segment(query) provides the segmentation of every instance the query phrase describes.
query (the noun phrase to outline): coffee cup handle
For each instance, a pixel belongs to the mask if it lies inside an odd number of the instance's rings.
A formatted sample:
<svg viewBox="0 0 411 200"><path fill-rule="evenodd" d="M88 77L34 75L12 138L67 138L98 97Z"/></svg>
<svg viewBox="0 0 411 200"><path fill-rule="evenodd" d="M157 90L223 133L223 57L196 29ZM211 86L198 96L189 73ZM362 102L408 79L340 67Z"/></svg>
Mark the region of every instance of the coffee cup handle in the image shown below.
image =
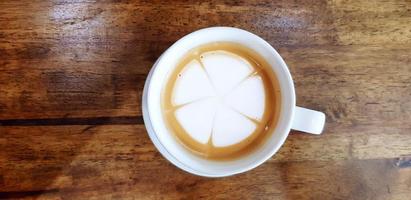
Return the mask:
<svg viewBox="0 0 411 200"><path fill-rule="evenodd" d="M321 112L304 108L296 106L291 128L295 130L304 132L318 135L322 133L325 123L325 114Z"/></svg>

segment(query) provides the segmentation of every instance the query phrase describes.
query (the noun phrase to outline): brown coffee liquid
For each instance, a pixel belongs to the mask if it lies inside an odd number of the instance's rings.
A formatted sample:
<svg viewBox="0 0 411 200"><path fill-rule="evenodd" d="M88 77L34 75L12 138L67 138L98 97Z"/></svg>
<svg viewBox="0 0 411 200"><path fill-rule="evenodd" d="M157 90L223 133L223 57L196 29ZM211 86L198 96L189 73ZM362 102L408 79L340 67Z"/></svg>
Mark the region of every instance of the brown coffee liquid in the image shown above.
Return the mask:
<svg viewBox="0 0 411 200"><path fill-rule="evenodd" d="M182 145L199 156L214 160L230 160L235 159L250 153L260 147L274 131L276 125L280 114L281 97L279 84L277 79L269 64L258 54L248 48L236 43L226 42L215 42L199 46L190 50L180 61L171 73L170 73L162 94L162 106L163 114L167 126ZM186 105L174 105L172 99L173 91L179 76L189 62L195 59L200 62L200 57L204 52L223 50L237 55L248 61L253 66L254 72L249 76L257 75L261 77L264 85L265 95L265 108L263 116L261 120L249 119L256 124L256 128L252 134L240 142L229 146L221 147L217 147L213 145L210 138L209 142L205 144L200 143L195 140L185 131L176 118L175 111L179 108Z"/></svg>

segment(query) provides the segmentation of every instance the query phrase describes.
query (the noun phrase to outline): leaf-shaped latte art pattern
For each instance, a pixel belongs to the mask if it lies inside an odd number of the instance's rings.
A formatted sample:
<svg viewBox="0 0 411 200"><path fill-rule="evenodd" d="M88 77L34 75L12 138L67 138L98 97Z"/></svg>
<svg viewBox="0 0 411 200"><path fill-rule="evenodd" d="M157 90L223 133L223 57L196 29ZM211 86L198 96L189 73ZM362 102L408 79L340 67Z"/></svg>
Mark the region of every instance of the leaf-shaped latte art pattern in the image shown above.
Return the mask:
<svg viewBox="0 0 411 200"><path fill-rule="evenodd" d="M236 144L246 139L254 132L257 127L257 123L261 120L264 114L265 104L265 94L264 85L261 77L255 74L253 66L246 60L241 57L226 51L219 50L203 53L198 60L192 60L185 66L183 71L177 81L173 91L173 102L178 109L175 112L176 119L191 138L200 143L204 144L211 142L214 147L224 147Z"/></svg>

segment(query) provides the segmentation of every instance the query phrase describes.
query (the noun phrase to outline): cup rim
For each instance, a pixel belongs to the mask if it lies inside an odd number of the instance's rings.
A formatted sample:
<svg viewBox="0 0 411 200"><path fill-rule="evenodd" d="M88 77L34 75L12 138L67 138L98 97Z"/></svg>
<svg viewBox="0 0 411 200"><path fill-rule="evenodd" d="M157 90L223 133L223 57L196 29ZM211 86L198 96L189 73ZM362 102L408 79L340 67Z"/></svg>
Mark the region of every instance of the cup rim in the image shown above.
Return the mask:
<svg viewBox="0 0 411 200"><path fill-rule="evenodd" d="M143 118L150 138L156 147L165 158L179 168L187 172L197 175L209 177L221 177L228 176L248 171L260 165L273 156L284 143L288 135L291 128L291 125L294 114L295 104L295 93L293 81L287 65L275 49L266 41L260 37L250 32L241 29L230 27L209 27L192 32L181 38L168 48L158 59L151 70L146 80L144 88L142 102L143 114ZM180 161L177 157L168 151L166 146L161 141L156 132L156 128L152 121L153 117L153 106L159 106L157 105L153 105L153 101L150 101L150 94L153 90L152 85L154 76L155 78L159 70L159 64L165 56L175 49L178 44L192 39L195 35L202 34L211 31L228 31L238 31L247 34L251 36L267 48L270 52L283 71L282 75L285 75L285 83L279 83L282 84L287 84L289 90L288 92L288 105L287 110L281 111L280 118L283 117L282 123L282 134L278 141L278 145L275 146L261 158L245 167L238 169L231 170L230 172L218 174L211 174L196 170L189 166L185 163ZM283 119L285 115L287 119ZM282 96L282 102L284 99ZM288 112L285 114L282 112Z"/></svg>

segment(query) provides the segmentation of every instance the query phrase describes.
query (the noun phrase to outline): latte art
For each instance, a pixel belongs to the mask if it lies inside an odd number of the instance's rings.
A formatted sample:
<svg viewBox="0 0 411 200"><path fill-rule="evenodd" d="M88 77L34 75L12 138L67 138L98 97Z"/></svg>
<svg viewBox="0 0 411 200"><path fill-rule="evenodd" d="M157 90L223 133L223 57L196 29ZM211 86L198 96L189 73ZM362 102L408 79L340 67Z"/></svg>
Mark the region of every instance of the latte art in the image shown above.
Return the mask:
<svg viewBox="0 0 411 200"><path fill-rule="evenodd" d="M273 74L268 74L264 68L268 66L261 58L255 55L244 47L229 43L215 43L192 49L171 74L166 87L163 100L165 114L169 127L183 145L200 155L210 158L227 158L250 151L252 147L262 143L263 138L267 136L268 129L272 129L275 124L279 110L278 103L280 94Z"/></svg>
<svg viewBox="0 0 411 200"><path fill-rule="evenodd" d="M175 107L182 106L175 111L177 120L187 133L196 141L203 144L210 142L213 146L222 147L235 144L250 136L256 128L256 124L262 117L265 105L265 93L263 84L260 76L253 74L255 71L250 63L240 57L228 52L222 50L207 52L200 55L200 60L195 59L191 61L185 66L183 71L179 76L172 94Z"/></svg>

